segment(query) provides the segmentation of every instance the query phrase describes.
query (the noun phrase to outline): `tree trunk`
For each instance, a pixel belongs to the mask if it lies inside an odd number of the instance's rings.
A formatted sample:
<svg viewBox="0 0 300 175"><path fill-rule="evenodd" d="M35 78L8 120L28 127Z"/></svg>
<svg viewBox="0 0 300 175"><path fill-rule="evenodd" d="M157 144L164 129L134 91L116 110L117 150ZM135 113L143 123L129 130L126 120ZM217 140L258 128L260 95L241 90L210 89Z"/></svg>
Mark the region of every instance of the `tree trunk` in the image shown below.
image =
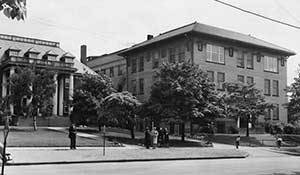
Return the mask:
<svg viewBox="0 0 300 175"><path fill-rule="evenodd" d="M35 115L33 115L33 128L35 132L37 129L37 124L36 119L37 121L37 116Z"/></svg>
<svg viewBox="0 0 300 175"><path fill-rule="evenodd" d="M135 139L134 127L132 127L131 129L130 127L131 137L133 139Z"/></svg>
<svg viewBox="0 0 300 175"><path fill-rule="evenodd" d="M247 115L246 128L246 137L249 137L249 116Z"/></svg>
<svg viewBox="0 0 300 175"><path fill-rule="evenodd" d="M181 141L184 142L185 140L185 124L184 121L181 125L181 131L182 129L181 137Z"/></svg>

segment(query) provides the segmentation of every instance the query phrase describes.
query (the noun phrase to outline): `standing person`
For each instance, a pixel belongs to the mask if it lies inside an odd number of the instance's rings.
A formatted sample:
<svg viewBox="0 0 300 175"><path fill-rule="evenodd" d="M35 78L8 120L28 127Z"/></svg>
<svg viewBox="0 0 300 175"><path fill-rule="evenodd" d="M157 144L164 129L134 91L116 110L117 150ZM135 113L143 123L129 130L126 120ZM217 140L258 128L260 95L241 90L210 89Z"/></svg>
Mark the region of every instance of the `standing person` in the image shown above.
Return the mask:
<svg viewBox="0 0 300 175"><path fill-rule="evenodd" d="M277 139L277 144L278 148L280 148L282 143L282 139L283 138L279 137Z"/></svg>
<svg viewBox="0 0 300 175"><path fill-rule="evenodd" d="M164 128L164 145L167 147L169 147L169 136L168 129L166 128Z"/></svg>
<svg viewBox="0 0 300 175"><path fill-rule="evenodd" d="M73 123L69 128L69 132L70 144L70 149L76 149L76 127Z"/></svg>
<svg viewBox="0 0 300 175"><path fill-rule="evenodd" d="M161 147L163 143L163 139L164 133L163 135L163 130L161 127L158 132L158 146Z"/></svg>
<svg viewBox="0 0 300 175"><path fill-rule="evenodd" d="M238 149L240 144L240 135L236 137L236 149Z"/></svg>
<svg viewBox="0 0 300 175"><path fill-rule="evenodd" d="M157 145L158 139L158 130L157 132L156 127L153 127L152 133L153 143L153 149L155 149Z"/></svg>
<svg viewBox="0 0 300 175"><path fill-rule="evenodd" d="M151 144L151 135L150 131L148 127L146 127L145 134L145 138L144 142L146 149L149 149Z"/></svg>

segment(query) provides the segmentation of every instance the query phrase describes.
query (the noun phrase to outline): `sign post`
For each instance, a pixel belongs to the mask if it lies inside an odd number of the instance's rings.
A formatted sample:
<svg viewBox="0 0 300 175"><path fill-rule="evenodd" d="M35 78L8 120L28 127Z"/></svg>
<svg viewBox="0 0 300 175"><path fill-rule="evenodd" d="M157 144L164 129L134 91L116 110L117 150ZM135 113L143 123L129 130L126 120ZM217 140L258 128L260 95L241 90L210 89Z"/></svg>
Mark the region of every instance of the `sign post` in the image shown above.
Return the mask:
<svg viewBox="0 0 300 175"><path fill-rule="evenodd" d="M6 161L6 147L7 139L9 131L9 116L7 116L9 115L5 116L5 124L3 132L4 136L3 150L2 155L2 166L1 175L4 175L4 170L7 159Z"/></svg>
<svg viewBox="0 0 300 175"><path fill-rule="evenodd" d="M103 156L105 156L105 145L106 147L105 143L105 139L106 129L106 125L104 125L103 130Z"/></svg>

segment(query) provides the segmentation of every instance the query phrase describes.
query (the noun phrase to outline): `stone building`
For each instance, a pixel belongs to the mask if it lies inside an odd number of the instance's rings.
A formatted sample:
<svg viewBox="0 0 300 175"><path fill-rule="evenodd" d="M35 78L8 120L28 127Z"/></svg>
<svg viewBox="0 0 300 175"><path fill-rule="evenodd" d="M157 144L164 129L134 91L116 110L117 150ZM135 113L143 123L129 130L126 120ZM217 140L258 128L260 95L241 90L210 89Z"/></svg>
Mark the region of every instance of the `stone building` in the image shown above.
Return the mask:
<svg viewBox="0 0 300 175"><path fill-rule="evenodd" d="M51 70L55 72L54 78L55 80L56 88L55 92L53 96L53 116L68 116L70 111L66 101L73 96L74 85L77 76L85 72L94 73L90 68L84 65L77 60L75 58L72 54L67 52L60 48L60 44L56 42L17 36L0 34L0 57L1 89L1 96L4 97L9 93L9 88L7 85L7 81L10 75L15 72L16 67L33 66L38 69L39 68L44 69ZM14 112L14 108L11 104L10 109L13 114Z"/></svg>

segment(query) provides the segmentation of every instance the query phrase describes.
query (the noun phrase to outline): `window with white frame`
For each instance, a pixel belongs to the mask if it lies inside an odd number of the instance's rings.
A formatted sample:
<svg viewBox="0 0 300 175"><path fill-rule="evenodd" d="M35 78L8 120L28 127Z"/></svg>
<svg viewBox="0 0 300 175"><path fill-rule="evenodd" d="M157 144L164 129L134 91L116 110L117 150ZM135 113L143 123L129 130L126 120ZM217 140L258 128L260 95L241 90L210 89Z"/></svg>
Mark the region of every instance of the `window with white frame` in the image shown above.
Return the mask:
<svg viewBox="0 0 300 175"><path fill-rule="evenodd" d="M218 63L224 64L225 63L224 54L224 47L219 46L210 44L207 44L206 47L206 61Z"/></svg>
<svg viewBox="0 0 300 175"><path fill-rule="evenodd" d="M274 57L266 56L264 56L264 69L265 71L274 72L278 72L278 58Z"/></svg>

